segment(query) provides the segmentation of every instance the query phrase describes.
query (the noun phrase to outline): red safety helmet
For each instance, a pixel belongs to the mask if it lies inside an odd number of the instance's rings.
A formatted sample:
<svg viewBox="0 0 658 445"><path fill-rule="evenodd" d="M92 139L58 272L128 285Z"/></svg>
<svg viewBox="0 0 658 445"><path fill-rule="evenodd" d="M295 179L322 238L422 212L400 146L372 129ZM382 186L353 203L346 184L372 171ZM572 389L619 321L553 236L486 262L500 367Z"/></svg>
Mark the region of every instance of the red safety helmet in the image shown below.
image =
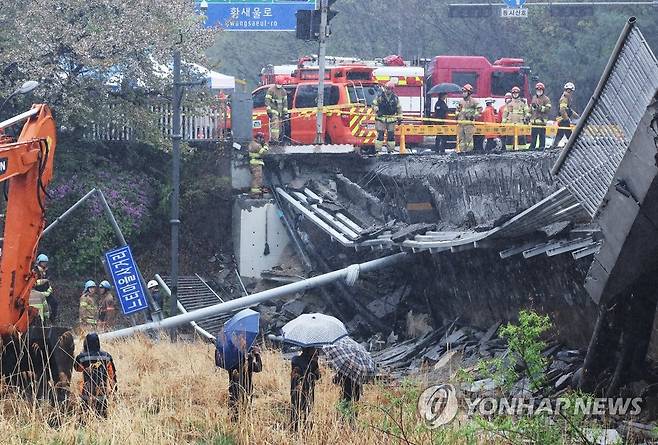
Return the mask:
<svg viewBox="0 0 658 445"><path fill-rule="evenodd" d="M520 93L521 91L519 87L518 86L514 86L511 90L512 93Z"/></svg>
<svg viewBox="0 0 658 445"><path fill-rule="evenodd" d="M474 92L473 91L473 86L469 84L465 84L462 88L462 91L466 91L470 93Z"/></svg>
<svg viewBox="0 0 658 445"><path fill-rule="evenodd" d="M545 85L543 83L539 82L535 85L535 89L538 89L545 90Z"/></svg>

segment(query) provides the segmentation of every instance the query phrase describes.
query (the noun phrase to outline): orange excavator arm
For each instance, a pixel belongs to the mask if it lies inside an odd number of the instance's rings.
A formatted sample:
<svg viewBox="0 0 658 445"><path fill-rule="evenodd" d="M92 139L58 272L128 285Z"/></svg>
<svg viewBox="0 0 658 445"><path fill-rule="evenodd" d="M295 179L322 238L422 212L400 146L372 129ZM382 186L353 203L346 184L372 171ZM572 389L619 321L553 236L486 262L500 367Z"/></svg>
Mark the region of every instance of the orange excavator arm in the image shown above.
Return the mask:
<svg viewBox="0 0 658 445"><path fill-rule="evenodd" d="M6 138L0 140L0 181L8 181L8 190L3 243L0 264L0 335L13 334L27 331L32 319L39 314L35 309L29 307L29 295L36 279L32 269L40 237L45 225L45 190L52 177L53 171L53 161L56 143L56 127L49 108L45 104L33 105L31 110L23 114L27 119L16 142L6 142ZM9 125L11 119L4 124Z"/></svg>

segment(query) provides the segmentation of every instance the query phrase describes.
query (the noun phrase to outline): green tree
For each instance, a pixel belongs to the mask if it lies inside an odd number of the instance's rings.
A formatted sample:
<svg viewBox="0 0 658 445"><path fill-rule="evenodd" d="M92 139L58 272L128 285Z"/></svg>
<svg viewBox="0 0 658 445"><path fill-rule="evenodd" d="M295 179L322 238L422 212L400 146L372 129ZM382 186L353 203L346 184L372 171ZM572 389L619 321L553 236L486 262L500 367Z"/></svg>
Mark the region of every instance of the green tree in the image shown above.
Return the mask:
<svg viewBox="0 0 658 445"><path fill-rule="evenodd" d="M36 79L42 84L30 100L46 102L53 107L60 129L77 130L95 119L120 119L140 128L151 123L150 102L145 99L169 94L171 82L168 67L174 46L180 49L184 60L192 62L203 61L204 50L212 44L216 31L204 29L191 0L169 0L165 1L129 0L23 0L3 3L0 14L3 25L0 34L0 69L7 83L15 84L26 79ZM0 95L9 89L6 83Z"/></svg>

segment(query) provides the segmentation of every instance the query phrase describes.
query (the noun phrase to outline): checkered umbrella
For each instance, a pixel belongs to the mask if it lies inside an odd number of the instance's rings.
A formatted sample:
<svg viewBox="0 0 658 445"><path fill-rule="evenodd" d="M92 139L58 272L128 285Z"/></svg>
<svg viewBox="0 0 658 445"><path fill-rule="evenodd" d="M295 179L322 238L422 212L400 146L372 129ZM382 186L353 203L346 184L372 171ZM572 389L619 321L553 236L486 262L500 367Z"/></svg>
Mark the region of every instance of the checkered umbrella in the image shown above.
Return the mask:
<svg viewBox="0 0 658 445"><path fill-rule="evenodd" d="M344 337L333 344L324 346L323 349L329 365L339 374L349 378L360 383L364 383L375 377L377 373L377 367L369 352L362 346L350 337Z"/></svg>
<svg viewBox="0 0 658 445"><path fill-rule="evenodd" d="M304 347L317 347L333 343L343 337L348 335L347 331L343 323L337 318L319 313L313 313L311 314L303 314L292 320L282 327L283 341L289 343Z"/></svg>

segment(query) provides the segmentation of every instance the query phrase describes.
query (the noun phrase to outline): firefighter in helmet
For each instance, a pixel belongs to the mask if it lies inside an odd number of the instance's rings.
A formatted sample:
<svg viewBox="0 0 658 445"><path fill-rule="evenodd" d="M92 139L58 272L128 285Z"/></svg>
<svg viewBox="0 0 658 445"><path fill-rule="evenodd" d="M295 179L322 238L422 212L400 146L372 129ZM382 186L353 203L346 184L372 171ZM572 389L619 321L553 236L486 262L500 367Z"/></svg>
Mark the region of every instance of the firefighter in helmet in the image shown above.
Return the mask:
<svg viewBox="0 0 658 445"><path fill-rule="evenodd" d="M251 183L250 194L254 197L261 197L263 193L263 168L264 162L262 157L269 149L262 132L258 132L254 140L250 142L248 147L249 153L249 162L251 177Z"/></svg>
<svg viewBox="0 0 658 445"><path fill-rule="evenodd" d="M397 80L389 80L384 86L382 90L372 103L373 109L376 115L375 120L375 126L377 133L377 139L375 143L375 151L383 150L384 143L386 142L386 151L390 153L395 150L395 126L401 122L402 114L402 108L398 97L392 89L397 85Z"/></svg>
<svg viewBox="0 0 658 445"><path fill-rule="evenodd" d="M579 114L574 111L571 107L572 101L572 96L576 86L571 82L567 82L564 86L564 91L559 101L559 113L557 118L558 126L558 130L552 148L557 147L563 137L569 138L571 135L571 119L579 118Z"/></svg>
<svg viewBox="0 0 658 445"><path fill-rule="evenodd" d="M525 99L520 96L521 90L518 86L514 86L511 90L512 97L512 101L506 106L505 113L503 116L502 123L521 125L527 122L530 117L529 108ZM517 149L520 147L525 147L526 143L525 135L518 134L516 143L515 145L514 136L506 136L506 145L508 149Z"/></svg>
<svg viewBox="0 0 658 445"><path fill-rule="evenodd" d="M545 148L546 124L548 120L548 114L551 109L551 101L545 94L545 87L543 83L538 82L535 87L536 94L534 96L531 103L531 113L530 122L532 126L531 135L530 150L544 150Z"/></svg>
<svg viewBox="0 0 658 445"><path fill-rule="evenodd" d="M475 126L473 122L478 119L482 112L482 108L478 101L472 97L473 91L472 85L467 84L462 87L462 94L463 98L458 104L456 111L458 123L456 152L459 153L473 151L474 147L473 137L475 132Z"/></svg>
<svg viewBox="0 0 658 445"><path fill-rule="evenodd" d="M34 307L38 310L41 317L44 322L47 320L52 324L56 314L57 305L52 296L53 289L47 276L48 272L48 266L49 258L44 254L39 254L33 271L36 277L36 281L34 286L30 293L29 301L30 305ZM51 307L51 302L55 303Z"/></svg>
<svg viewBox="0 0 658 445"><path fill-rule="evenodd" d="M81 330L88 331L96 330L98 311L98 305L96 300L97 286L93 280L88 280L84 286L84 291L80 297L79 310L80 321L79 322Z"/></svg>
<svg viewBox="0 0 658 445"><path fill-rule="evenodd" d="M506 110L507 106L512 100L512 96L511 92L507 92L504 97L504 99L505 103L499 107L497 115L497 123L501 123Z"/></svg>
<svg viewBox="0 0 658 445"><path fill-rule="evenodd" d="M269 87L266 93L265 100L266 109L269 119L270 143L274 143L278 144L281 140L283 131L284 121L288 115L288 106L287 93L279 81L275 84Z"/></svg>

